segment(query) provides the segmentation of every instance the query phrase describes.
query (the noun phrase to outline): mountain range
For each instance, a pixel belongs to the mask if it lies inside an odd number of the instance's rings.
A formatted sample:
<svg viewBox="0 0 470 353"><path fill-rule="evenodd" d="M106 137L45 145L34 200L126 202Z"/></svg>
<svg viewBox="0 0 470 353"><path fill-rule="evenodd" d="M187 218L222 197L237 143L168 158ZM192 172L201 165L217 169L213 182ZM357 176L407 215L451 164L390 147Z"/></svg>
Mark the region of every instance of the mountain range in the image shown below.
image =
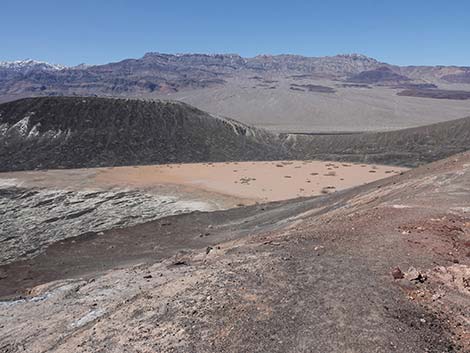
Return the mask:
<svg viewBox="0 0 470 353"><path fill-rule="evenodd" d="M173 92L187 88L204 87L212 85L223 84L225 78L242 73L275 73L289 75L303 74L315 77L376 84L402 83L413 81L422 82L470 83L470 67L444 66L398 66L380 62L364 55L356 54L339 55L330 57L307 57L296 55L261 55L251 58L244 58L236 54L181 54L177 55L156 53L148 53L139 59L128 59L118 62L101 65L68 67L31 60L8 62L0 62L1 91L2 95L40 92L54 94L69 94L78 93L119 95L127 92L138 94L157 92Z"/></svg>

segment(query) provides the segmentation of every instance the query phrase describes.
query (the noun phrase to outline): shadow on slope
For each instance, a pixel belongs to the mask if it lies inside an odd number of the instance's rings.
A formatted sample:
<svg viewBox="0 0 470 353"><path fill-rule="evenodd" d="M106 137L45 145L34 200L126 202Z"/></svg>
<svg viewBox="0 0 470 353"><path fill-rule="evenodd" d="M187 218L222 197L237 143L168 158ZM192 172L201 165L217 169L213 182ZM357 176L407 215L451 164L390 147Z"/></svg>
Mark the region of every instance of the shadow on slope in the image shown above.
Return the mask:
<svg viewBox="0 0 470 353"><path fill-rule="evenodd" d="M285 147L292 152L291 157L301 159L316 159L385 164L413 167L426 163L433 162L470 149L470 117L456 120L414 128L385 132L333 135L283 135Z"/></svg>

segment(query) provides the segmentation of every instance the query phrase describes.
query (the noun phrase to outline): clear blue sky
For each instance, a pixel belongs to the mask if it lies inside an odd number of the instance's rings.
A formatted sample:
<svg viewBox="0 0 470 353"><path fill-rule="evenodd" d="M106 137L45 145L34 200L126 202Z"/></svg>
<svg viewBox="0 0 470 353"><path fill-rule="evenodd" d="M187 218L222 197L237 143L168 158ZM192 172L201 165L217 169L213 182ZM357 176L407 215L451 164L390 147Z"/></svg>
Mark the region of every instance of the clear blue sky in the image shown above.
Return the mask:
<svg viewBox="0 0 470 353"><path fill-rule="evenodd" d="M393 64L417 64L470 65L470 0L441 1L431 0L354 0L290 1L240 0L234 1L212 0L133 0L2 0L0 4L0 60L13 60L30 58L69 65L82 63L99 64L131 57L141 57L145 52L154 51L170 53L196 52L207 53L238 53L244 55L291 53L312 56L334 55L338 53L362 53Z"/></svg>

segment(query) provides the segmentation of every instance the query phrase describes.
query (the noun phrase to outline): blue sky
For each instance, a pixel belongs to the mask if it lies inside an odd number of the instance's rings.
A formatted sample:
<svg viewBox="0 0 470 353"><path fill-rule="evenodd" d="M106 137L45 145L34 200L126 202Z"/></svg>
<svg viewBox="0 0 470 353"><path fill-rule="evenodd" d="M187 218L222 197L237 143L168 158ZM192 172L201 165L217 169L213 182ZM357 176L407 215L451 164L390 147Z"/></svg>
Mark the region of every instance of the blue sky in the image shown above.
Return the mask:
<svg viewBox="0 0 470 353"><path fill-rule="evenodd" d="M334 55L340 53L362 53L390 63L404 65L418 64L425 65L470 65L470 1L402 0L379 1L357 0L288 1L242 0L225 2L221 0L153 0L84 0L78 1L60 0L2 0L0 4L0 60L13 60L30 58L69 65L82 63L99 64L131 57L141 57L145 52L154 51L170 53L196 52L205 53L238 53L244 55L291 53L312 56Z"/></svg>

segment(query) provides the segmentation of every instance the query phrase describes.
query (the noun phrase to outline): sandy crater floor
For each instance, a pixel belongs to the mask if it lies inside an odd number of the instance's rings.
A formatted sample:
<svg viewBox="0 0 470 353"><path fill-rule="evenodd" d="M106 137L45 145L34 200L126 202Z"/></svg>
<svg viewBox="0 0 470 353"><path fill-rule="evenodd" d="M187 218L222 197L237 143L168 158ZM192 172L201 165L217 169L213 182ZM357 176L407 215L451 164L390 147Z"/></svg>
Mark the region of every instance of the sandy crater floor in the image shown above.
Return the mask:
<svg viewBox="0 0 470 353"><path fill-rule="evenodd" d="M283 200L329 193L367 183L403 172L406 168L385 166L322 161L271 161L267 162L237 162L178 164L63 170L4 173L0 173L0 182L9 180L27 187L94 188L124 187L151 190L158 192L165 190L180 191L199 194L203 194L207 197L223 198L227 205L227 198L235 202L251 203Z"/></svg>
<svg viewBox="0 0 470 353"><path fill-rule="evenodd" d="M334 162L310 161L271 161L267 162L238 162L216 163L176 164L154 166L120 167L110 169L98 170L95 179L97 184L125 185L135 187L147 187L159 184L172 184L183 185L187 187L227 195L258 202L286 200L292 198L310 196L336 191L367 183L402 172L406 168Z"/></svg>

